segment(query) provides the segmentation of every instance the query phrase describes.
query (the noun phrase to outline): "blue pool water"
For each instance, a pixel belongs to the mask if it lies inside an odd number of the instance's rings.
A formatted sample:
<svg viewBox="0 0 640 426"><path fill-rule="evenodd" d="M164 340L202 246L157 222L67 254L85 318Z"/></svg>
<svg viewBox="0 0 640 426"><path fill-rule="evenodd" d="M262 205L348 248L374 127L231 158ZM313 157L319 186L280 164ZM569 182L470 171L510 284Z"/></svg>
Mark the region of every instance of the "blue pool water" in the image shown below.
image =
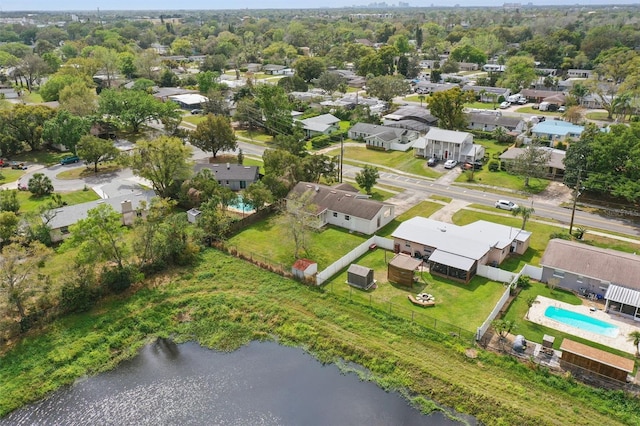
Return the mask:
<svg viewBox="0 0 640 426"><path fill-rule="evenodd" d="M230 202L229 207L238 211L245 213L251 213L256 212L254 208L244 203L244 201L242 195L238 195L236 199L231 203Z"/></svg>
<svg viewBox="0 0 640 426"><path fill-rule="evenodd" d="M617 337L619 331L618 327L611 324L592 317L553 306L549 306L545 311L545 316L549 318L560 322L583 330L613 338Z"/></svg>

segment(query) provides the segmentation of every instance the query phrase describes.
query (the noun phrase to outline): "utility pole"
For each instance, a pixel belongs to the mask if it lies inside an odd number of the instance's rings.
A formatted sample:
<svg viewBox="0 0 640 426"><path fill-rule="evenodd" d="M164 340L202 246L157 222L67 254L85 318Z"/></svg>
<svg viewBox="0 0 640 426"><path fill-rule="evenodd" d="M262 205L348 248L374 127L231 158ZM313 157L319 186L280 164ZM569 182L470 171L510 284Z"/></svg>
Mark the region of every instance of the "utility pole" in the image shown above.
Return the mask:
<svg viewBox="0 0 640 426"><path fill-rule="evenodd" d="M579 194L580 196L580 191L581 169L579 169L578 172L576 184L574 192L574 195L572 211L569 230L569 235L572 235L572 230L574 222L574 219L577 201Z"/></svg>
<svg viewBox="0 0 640 426"><path fill-rule="evenodd" d="M340 155L339 174L340 172L339 178L339 182L342 183L343 181L343 163L344 149L343 136L341 136L341 140L340 142L341 146L340 151Z"/></svg>

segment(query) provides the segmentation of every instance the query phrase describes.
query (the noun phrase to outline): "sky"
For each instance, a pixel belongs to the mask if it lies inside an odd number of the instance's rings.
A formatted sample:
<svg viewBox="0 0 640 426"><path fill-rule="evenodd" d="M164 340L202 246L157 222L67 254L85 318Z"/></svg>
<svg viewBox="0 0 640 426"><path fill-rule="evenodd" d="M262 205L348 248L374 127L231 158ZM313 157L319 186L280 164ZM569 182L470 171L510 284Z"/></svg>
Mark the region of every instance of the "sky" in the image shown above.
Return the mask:
<svg viewBox="0 0 640 426"><path fill-rule="evenodd" d="M356 5L363 6L372 3L381 2L385 0L300 0L295 1L287 0L236 0L232 1L210 0L195 0L185 3L172 0L67 0L58 1L46 0L0 0L0 11L61 11L84 10L136 10L177 10L181 9L196 10L237 9L260 9L325 8L348 7ZM640 0L535 0L508 0L505 2L515 2L523 4L531 3L538 5L580 4L584 5L629 4L639 3ZM501 6L505 0L454 0L446 5L475 6ZM401 0L412 6L445 5L441 2L435 0ZM397 5L399 0L386 0L387 5Z"/></svg>

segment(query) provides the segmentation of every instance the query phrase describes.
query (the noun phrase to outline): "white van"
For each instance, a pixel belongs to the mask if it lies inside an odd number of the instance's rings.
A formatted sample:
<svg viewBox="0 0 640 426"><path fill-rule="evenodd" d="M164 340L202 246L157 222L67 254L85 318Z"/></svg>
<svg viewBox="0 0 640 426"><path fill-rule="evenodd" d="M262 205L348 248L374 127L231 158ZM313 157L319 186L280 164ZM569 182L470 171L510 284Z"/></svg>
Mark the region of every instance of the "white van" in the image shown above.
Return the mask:
<svg viewBox="0 0 640 426"><path fill-rule="evenodd" d="M539 110L542 111L548 111L550 103L548 102L541 102L539 105Z"/></svg>

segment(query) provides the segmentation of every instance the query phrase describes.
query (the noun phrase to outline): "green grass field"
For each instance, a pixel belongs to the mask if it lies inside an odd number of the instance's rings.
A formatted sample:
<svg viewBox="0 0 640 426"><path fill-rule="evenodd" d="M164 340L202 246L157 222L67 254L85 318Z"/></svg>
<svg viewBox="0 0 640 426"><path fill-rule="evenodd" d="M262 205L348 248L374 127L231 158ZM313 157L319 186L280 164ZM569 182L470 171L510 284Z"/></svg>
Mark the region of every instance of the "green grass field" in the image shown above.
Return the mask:
<svg viewBox="0 0 640 426"><path fill-rule="evenodd" d="M48 201L51 200L51 196L40 197L36 197L27 191L18 191L18 198L20 205L20 212L22 213L35 212ZM82 190L65 193L61 193L62 201L68 205L73 205L96 200L100 198L93 190L89 189L90 190Z"/></svg>
<svg viewBox="0 0 640 426"><path fill-rule="evenodd" d="M17 181L19 178L27 172L24 170L14 170L9 167L0 168L0 184L4 184Z"/></svg>

